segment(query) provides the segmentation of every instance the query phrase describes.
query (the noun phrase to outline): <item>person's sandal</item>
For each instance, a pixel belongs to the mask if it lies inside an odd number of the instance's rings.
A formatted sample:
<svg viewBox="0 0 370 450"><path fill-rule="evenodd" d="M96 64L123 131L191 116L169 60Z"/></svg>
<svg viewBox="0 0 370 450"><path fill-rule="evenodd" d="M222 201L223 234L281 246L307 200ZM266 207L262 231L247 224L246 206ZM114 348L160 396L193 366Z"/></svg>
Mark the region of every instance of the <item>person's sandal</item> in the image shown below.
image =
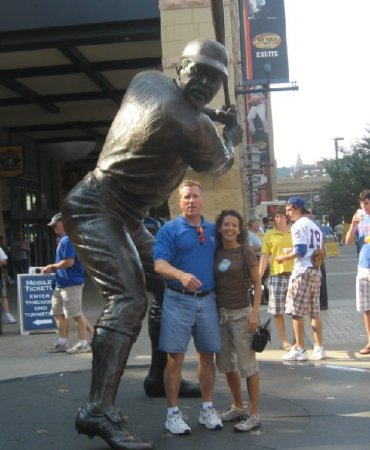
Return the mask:
<svg viewBox="0 0 370 450"><path fill-rule="evenodd" d="M363 355L369 355L370 353L370 346L366 346L360 350L359 353Z"/></svg>

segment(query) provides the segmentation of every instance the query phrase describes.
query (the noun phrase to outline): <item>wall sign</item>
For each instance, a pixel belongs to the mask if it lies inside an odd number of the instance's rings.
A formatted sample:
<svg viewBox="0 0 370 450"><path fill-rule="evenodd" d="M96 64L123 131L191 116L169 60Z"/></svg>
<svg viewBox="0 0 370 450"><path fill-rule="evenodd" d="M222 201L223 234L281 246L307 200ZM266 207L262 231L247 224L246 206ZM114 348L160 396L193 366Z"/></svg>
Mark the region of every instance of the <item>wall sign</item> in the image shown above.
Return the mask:
<svg viewBox="0 0 370 450"><path fill-rule="evenodd" d="M0 146L0 176L5 177L15 177L21 175L23 172L23 146Z"/></svg>

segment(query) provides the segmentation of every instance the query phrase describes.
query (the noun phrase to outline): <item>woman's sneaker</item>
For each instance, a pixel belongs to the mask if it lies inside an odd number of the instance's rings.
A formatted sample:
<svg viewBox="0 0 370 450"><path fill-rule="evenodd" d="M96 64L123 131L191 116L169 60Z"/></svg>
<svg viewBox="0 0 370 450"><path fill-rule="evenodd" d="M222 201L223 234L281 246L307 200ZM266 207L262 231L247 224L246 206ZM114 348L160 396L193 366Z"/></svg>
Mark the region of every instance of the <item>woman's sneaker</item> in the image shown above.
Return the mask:
<svg viewBox="0 0 370 450"><path fill-rule="evenodd" d="M165 424L165 428L171 433L177 435L186 435L191 433L191 429L183 419L186 416L183 416L180 410L178 411L173 413L167 414L167 419Z"/></svg>
<svg viewBox="0 0 370 450"><path fill-rule="evenodd" d="M261 427L261 421L259 416L255 415L252 415L247 418L234 426L234 431L237 432L249 432L253 430L257 429Z"/></svg>
<svg viewBox="0 0 370 450"><path fill-rule="evenodd" d="M226 422L239 421L245 419L248 415L248 404L247 402L243 402L243 408L237 408L233 405L230 406L229 409L221 413L220 416L222 422Z"/></svg>
<svg viewBox="0 0 370 450"><path fill-rule="evenodd" d="M204 409L201 409L199 417L199 423L203 425L208 429L213 430L219 430L223 428L222 420L221 419L219 414L215 408L212 407Z"/></svg>

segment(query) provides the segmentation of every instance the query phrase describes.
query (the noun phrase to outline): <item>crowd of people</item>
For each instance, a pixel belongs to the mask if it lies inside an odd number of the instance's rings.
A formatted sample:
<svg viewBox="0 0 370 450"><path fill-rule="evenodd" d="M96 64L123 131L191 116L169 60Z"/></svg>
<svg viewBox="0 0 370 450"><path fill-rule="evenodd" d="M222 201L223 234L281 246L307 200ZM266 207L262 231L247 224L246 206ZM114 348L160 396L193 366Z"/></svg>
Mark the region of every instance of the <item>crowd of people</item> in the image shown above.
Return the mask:
<svg viewBox="0 0 370 450"><path fill-rule="evenodd" d="M249 432L262 426L259 414L259 375L256 355L251 346L251 341L257 326L262 295L261 280L265 272L269 272L269 301L268 312L274 315L282 347L287 352L282 359L286 361L304 361L308 359L304 341L304 315L310 316L314 337L313 359L320 360L326 357L322 341L322 328L319 314L320 306L319 302L321 274L319 267L313 267L312 258L315 249L323 248L323 233L310 216L301 197L290 197L287 206L276 210L273 218L275 226L263 233L256 218L248 221L248 233L244 230L243 219L236 210L223 210L214 225L206 221L201 213L202 203L202 189L198 182L186 179L179 187L179 199L181 214L178 218L165 224L157 233L154 246L154 270L167 280L163 304L159 347L168 354L165 372L165 389L167 400L167 418L165 424L166 429L173 434L191 434L191 428L178 406L178 396L182 365L191 335L199 355L199 378L202 400L199 418L200 423L213 430L221 429L223 422L237 421L234 427L235 432ZM231 406L219 414L213 404L213 392L215 375L214 354L218 371L225 374L232 400ZM291 314L293 319L294 342L290 343L286 335L284 317L285 313ZM249 402L243 400L241 378L245 378ZM294 225L290 228L288 222L293 221Z"/></svg>
<svg viewBox="0 0 370 450"><path fill-rule="evenodd" d="M259 414L259 376L255 352L251 349L251 339L256 328L262 295L261 280L267 270L269 274L269 294L268 313L273 315L284 355L281 360L292 362L306 361L309 357L305 347L304 317L308 316L311 323L314 344L312 360L326 359L326 351L323 345L323 333L319 310L328 308L319 301L322 288L322 261L316 266L317 249L325 252L323 231L302 198L295 196L288 199L286 207L277 207L272 217L274 225L262 231L258 219L249 219L248 232L244 232L243 219L237 211L225 210L218 216L214 230L201 214L202 191L199 183L187 179L179 188L181 217L164 226L158 233L154 248L155 270L167 279L165 300L163 306L161 337L162 349L168 353L166 372L167 417L165 425L167 430L174 434L189 434L191 430L178 406L177 395L181 369L190 336L193 335L196 348L200 353L200 377L202 400L199 422L210 429L221 429L224 422L237 421L233 429L238 432L251 431L262 426ZM357 310L363 312L369 343L358 353L370 355L369 310L369 245L363 245L360 255L356 297ZM355 213L346 240L346 244L352 244L356 233L363 244L370 243L370 190L360 193L360 204L365 216ZM213 404L214 369L213 359L208 353L216 353L216 365L219 372L225 374L233 404L226 410L218 413ZM294 342L289 342L285 327L284 314L292 315ZM248 402L243 400L241 377L246 378ZM203 387L205 359L209 361L207 387ZM209 271L212 251L214 251L213 276ZM213 308L205 320L205 306ZM204 334L211 337L212 346L206 343ZM218 308L219 325L213 309ZM222 341L214 334L216 329ZM215 233L215 241L210 237ZM214 302L213 289L216 297Z"/></svg>

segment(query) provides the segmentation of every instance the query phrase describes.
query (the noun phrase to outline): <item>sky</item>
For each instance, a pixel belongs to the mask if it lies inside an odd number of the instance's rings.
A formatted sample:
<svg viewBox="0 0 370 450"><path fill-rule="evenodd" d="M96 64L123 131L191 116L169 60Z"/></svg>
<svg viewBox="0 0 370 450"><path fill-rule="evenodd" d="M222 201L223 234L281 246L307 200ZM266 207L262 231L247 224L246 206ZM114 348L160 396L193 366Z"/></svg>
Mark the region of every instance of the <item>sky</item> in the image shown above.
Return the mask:
<svg viewBox="0 0 370 450"><path fill-rule="evenodd" d="M299 153L304 164L314 163L324 158L330 159L335 157L334 137L343 137L344 141L338 141L338 145L350 150L351 145L366 134L366 129L370 127L370 59L369 40L370 0L285 0L285 9L290 80L298 83L299 91L272 92L271 98L275 156L278 167L295 165Z"/></svg>

